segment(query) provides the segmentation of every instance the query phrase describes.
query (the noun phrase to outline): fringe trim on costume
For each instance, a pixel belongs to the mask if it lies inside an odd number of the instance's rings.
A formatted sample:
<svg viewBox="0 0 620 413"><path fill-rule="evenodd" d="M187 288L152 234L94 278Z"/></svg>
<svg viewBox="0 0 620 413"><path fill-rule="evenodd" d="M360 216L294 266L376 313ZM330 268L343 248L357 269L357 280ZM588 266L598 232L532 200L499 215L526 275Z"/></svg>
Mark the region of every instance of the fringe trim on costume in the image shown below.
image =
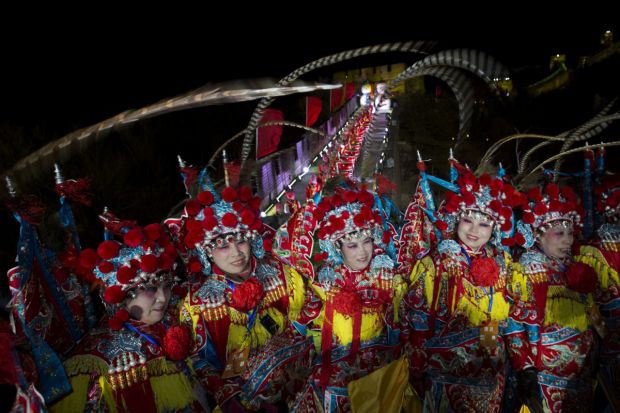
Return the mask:
<svg viewBox="0 0 620 413"><path fill-rule="evenodd" d="M118 412L116 392L112 388L110 384L103 375L99 377L99 382L102 392L102 396L106 401L107 406L111 413L116 413Z"/></svg>
<svg viewBox="0 0 620 413"><path fill-rule="evenodd" d="M406 284L398 274L393 281L394 289L393 306L394 322L399 323L400 307L402 304L402 300L406 292Z"/></svg>
<svg viewBox="0 0 620 413"><path fill-rule="evenodd" d="M157 400L155 400L158 411L167 411L181 409L192 403L194 399L191 384L183 372L179 372L175 364L162 357L152 361L147 364L148 382L144 382L144 397L151 393L157 396L150 395ZM125 410L122 391L120 387L113 388L105 375L99 376L99 382L102 390L102 394L111 412L115 413L121 410ZM132 391L140 391L140 382L132 385L133 389L129 388ZM148 393L146 392L147 386L151 388ZM70 408L66 411L74 411ZM74 410L76 411L82 411L83 409ZM119 407L119 403L124 404Z"/></svg>
<svg viewBox="0 0 620 413"><path fill-rule="evenodd" d="M465 315L473 326L479 326L485 324L489 319L488 307L489 305L489 296L482 297L473 302L472 297L465 296L460 299L457 305L457 311ZM502 321L508 317L509 305L506 301L502 292L495 292L493 295L493 303L490 316L492 321Z"/></svg>
<svg viewBox="0 0 620 413"><path fill-rule="evenodd" d="M409 286L414 285L418 281L420 277L424 277L424 286L426 298L427 302L430 308L433 298L434 279L435 273L435 267L431 258L427 256L421 260L416 262L409 278Z"/></svg>
<svg viewBox="0 0 620 413"><path fill-rule="evenodd" d="M296 320L298 319L305 300L305 290L306 288L304 280L296 270L286 265L283 266L289 294L289 312L288 316L290 320Z"/></svg>
<svg viewBox="0 0 620 413"><path fill-rule="evenodd" d="M179 410L193 403L194 399L191 383L183 373L176 373L154 377L150 377L150 381L153 391L156 396L157 411L162 411Z"/></svg>
<svg viewBox="0 0 620 413"><path fill-rule="evenodd" d="M507 289L509 293L516 300L528 301L529 295L527 285L527 278L524 273L523 266L515 261L512 265L512 269L510 275L511 279L507 283Z"/></svg>
<svg viewBox="0 0 620 413"><path fill-rule="evenodd" d="M614 268L610 267L602 253L596 248L589 246L582 246L580 252L579 256L575 257L576 261L590 265L595 270L598 275L599 280L602 289L608 289L610 285L610 280L616 283L616 285L620 285L620 279L618 273Z"/></svg>
<svg viewBox="0 0 620 413"><path fill-rule="evenodd" d="M587 308L581 297L578 293L561 286L550 286L548 290L545 311L544 326L554 324L566 327L570 327L584 332L588 327L588 323ZM588 297L588 301L591 301L591 297Z"/></svg>
<svg viewBox="0 0 620 413"><path fill-rule="evenodd" d="M52 413L81 412L85 410L87 400L88 386L90 379L90 374L80 374L70 378L70 384L73 391L50 406L48 407Z"/></svg>
<svg viewBox="0 0 620 413"><path fill-rule="evenodd" d="M93 355L82 355L73 357L72 357L64 362L63 366L68 376L70 377L83 374L89 375L93 372L97 372L101 375L107 375L110 366L102 359Z"/></svg>

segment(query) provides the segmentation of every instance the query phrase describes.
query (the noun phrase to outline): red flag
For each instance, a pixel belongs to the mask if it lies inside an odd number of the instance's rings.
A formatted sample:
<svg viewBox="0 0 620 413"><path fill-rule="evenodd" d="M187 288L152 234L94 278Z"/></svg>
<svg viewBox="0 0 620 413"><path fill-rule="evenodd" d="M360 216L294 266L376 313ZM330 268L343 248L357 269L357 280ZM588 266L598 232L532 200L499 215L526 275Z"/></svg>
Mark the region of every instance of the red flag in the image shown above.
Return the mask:
<svg viewBox="0 0 620 413"><path fill-rule="evenodd" d="M345 93L345 101L347 101L352 98L355 94L355 84L353 83L346 83L345 88L346 92Z"/></svg>
<svg viewBox="0 0 620 413"><path fill-rule="evenodd" d="M322 102L320 98L311 96L306 97L306 126L312 126L317 120L321 112L322 108Z"/></svg>
<svg viewBox="0 0 620 413"><path fill-rule="evenodd" d="M332 89L330 91L330 97L331 105L330 107L332 111L337 109L341 106L343 97L343 88L341 87L342 88Z"/></svg>
<svg viewBox="0 0 620 413"><path fill-rule="evenodd" d="M281 125L274 125L270 126L260 127L257 130L256 158L258 159L275 151L279 143L283 128ZM259 124L265 123L271 121L283 121L283 115L282 111L274 109L266 109L266 110Z"/></svg>

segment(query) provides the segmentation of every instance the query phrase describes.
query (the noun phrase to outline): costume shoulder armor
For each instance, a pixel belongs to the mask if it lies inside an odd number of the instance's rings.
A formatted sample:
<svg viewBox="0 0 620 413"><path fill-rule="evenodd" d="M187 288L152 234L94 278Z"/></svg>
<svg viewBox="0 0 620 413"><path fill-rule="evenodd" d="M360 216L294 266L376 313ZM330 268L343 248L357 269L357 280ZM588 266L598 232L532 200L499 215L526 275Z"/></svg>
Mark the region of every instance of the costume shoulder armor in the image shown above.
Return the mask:
<svg viewBox="0 0 620 413"><path fill-rule="evenodd" d="M190 306L199 305L204 305L208 307L217 307L223 305L226 300L225 294L227 286L226 282L212 275L209 279L205 280L198 284L193 284L190 289L190 293L188 295L187 300Z"/></svg>
<svg viewBox="0 0 620 413"><path fill-rule="evenodd" d="M519 261L525 272L533 272L531 271L537 272L543 268L546 260L543 254L536 251L529 251L524 253L523 253Z"/></svg>
<svg viewBox="0 0 620 413"><path fill-rule="evenodd" d="M450 240L442 240L438 245L438 252L441 254L460 254L461 252L461 248L457 241L449 239Z"/></svg>

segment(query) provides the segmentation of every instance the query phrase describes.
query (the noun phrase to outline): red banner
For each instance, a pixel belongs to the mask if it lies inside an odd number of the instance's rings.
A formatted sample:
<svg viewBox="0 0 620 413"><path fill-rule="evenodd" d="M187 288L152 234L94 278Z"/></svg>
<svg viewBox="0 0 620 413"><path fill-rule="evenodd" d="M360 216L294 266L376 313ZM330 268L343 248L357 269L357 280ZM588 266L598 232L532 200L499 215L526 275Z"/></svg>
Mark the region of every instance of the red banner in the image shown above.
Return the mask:
<svg viewBox="0 0 620 413"><path fill-rule="evenodd" d="M307 96L306 99L306 126L312 126L317 120L321 112L322 108L322 102L320 98L311 96Z"/></svg>
<svg viewBox="0 0 620 413"><path fill-rule="evenodd" d="M346 83L345 88L345 101L347 101L352 98L355 94L355 84L353 83Z"/></svg>
<svg viewBox="0 0 620 413"><path fill-rule="evenodd" d="M343 88L341 87L342 88L332 89L330 91L330 108L332 111L337 109L342 105L343 101Z"/></svg>
<svg viewBox="0 0 620 413"><path fill-rule="evenodd" d="M256 157L258 159L273 152L277 149L283 129L282 125L271 125L273 126L258 127L257 132ZM283 115L282 111L274 109L266 109L266 110L259 124L265 123L271 121L283 121Z"/></svg>

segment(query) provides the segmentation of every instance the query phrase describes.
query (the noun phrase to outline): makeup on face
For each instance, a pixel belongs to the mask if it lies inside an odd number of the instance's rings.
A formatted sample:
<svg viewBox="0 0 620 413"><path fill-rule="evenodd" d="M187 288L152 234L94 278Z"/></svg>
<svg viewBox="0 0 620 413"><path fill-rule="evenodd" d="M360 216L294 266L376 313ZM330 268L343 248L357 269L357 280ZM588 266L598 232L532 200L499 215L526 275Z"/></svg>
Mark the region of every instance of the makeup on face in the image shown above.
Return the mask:
<svg viewBox="0 0 620 413"><path fill-rule="evenodd" d="M539 246L546 255L561 259L571 255L571 249L574 239L574 232L572 226L568 226L563 223L559 223L538 236L538 242Z"/></svg>
<svg viewBox="0 0 620 413"><path fill-rule="evenodd" d="M343 261L345 265L354 270L363 270L368 266L373 256L374 244L372 238L368 236L357 238L350 238L347 240L340 241L340 249Z"/></svg>
<svg viewBox="0 0 620 413"><path fill-rule="evenodd" d="M457 229L457 234L460 241L472 250L476 252L490 240L493 229L493 221L490 219L485 219L484 216L475 216L467 215L460 218Z"/></svg>

